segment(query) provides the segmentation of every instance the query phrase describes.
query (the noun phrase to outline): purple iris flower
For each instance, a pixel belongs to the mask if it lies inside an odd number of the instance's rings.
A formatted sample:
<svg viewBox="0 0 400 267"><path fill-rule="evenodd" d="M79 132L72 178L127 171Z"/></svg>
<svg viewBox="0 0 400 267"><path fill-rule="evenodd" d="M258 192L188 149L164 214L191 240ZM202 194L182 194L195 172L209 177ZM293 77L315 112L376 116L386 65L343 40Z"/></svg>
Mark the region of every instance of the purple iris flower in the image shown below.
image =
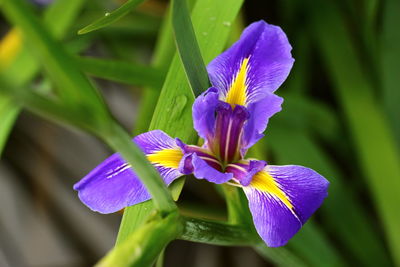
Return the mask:
<svg viewBox="0 0 400 267"><path fill-rule="evenodd" d="M133 140L147 156L148 160L155 166L167 185L182 175L192 174L197 178L220 184L225 183L241 187L247 197L256 230L267 245L273 247L285 245L291 237L295 234L322 203L327 194L329 183L326 179L311 169L294 165L279 166L269 165L265 161L245 158L247 150L262 137L270 117L281 110L282 98L274 94L287 77L294 61L291 55L291 47L285 34L280 27L270 25L263 21L259 21L247 26L240 39L231 47L212 61L207 68L212 86L195 100L192 111L193 115L194 127L205 143L200 147L183 143L181 140L172 138L160 130L151 131L137 136ZM113 154L73 187L79 192L80 200L93 210L103 213L111 213L121 209L150 199L150 195L128 164L117 154Z"/></svg>

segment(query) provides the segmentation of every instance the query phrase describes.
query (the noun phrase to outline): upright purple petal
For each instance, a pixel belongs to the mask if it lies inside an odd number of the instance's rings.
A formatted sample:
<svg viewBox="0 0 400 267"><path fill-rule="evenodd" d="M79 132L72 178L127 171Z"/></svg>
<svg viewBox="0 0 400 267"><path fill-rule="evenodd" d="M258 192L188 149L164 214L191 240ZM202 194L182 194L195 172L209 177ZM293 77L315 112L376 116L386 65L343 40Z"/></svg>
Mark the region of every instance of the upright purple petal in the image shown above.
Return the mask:
<svg viewBox="0 0 400 267"><path fill-rule="evenodd" d="M80 181L74 185L74 189L78 191L79 199L92 210L102 213L110 213L118 211L125 207L133 205L150 199L150 195L130 166L121 158L119 154L114 154L107 159L93 170ZM183 174L177 170L183 155L181 148L177 146L176 141L161 131L157 130L142 134L134 138L134 142L138 145L157 169L167 185Z"/></svg>
<svg viewBox="0 0 400 267"><path fill-rule="evenodd" d="M231 104L235 104L246 105L265 97L265 93L271 93L277 90L287 77L293 64L294 60L291 54L291 47L285 34L280 27L268 24L264 21L258 21L250 25L246 28L237 42L231 47L212 61L207 67L212 85L220 90L220 96L227 96L230 90L234 90Z"/></svg>
<svg viewBox="0 0 400 267"><path fill-rule="evenodd" d="M219 102L218 97L218 89L211 87L201 95L197 97L194 103L192 108L192 112L194 127L200 137L206 140L213 136L214 136L215 126L215 111L217 107Z"/></svg>
<svg viewBox="0 0 400 267"><path fill-rule="evenodd" d="M276 247L285 245L300 229L309 218L320 206L327 195L327 191L329 183L326 179L314 171L305 167L292 165L284 166L276 166L268 165L265 169L254 176L252 181L248 187L243 187L249 202L250 209L256 229L260 236L266 243L269 247Z"/></svg>
<svg viewBox="0 0 400 267"><path fill-rule="evenodd" d="M281 110L281 105L284 99L271 93L267 93L264 98L261 99L256 102L250 103L248 107L249 118L244 127L244 133L242 137L243 139L241 143L241 153L243 157L248 149L252 146L260 139L264 136L263 133L267 126L270 117Z"/></svg>
<svg viewBox="0 0 400 267"><path fill-rule="evenodd" d="M209 147L215 155L219 156L220 160L225 163L233 162L239 160L241 157L240 152L243 130L243 126L249 117L249 113L244 106L238 105L232 108L232 106L224 102L220 101L215 112L216 113L215 130L215 134L212 138L208 140Z"/></svg>

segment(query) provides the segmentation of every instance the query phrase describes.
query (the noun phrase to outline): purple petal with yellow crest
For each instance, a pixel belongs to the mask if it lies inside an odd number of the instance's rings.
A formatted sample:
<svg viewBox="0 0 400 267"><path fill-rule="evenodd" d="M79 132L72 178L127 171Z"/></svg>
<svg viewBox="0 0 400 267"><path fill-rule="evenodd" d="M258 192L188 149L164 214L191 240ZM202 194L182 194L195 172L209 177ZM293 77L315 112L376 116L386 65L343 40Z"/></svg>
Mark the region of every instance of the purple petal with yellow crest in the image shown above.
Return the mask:
<svg viewBox="0 0 400 267"><path fill-rule="evenodd" d="M264 98L266 93L272 93L277 90L287 77L292 67L294 60L291 54L291 46L285 34L280 27L268 24L264 21L258 21L250 25L246 28L237 42L233 44L230 48L210 62L207 68L212 85L219 89L220 99L234 105L238 104L245 106L260 99Z"/></svg>
<svg viewBox="0 0 400 267"><path fill-rule="evenodd" d="M93 170L80 181L74 185L74 189L78 191L79 197L83 203L93 210L102 213L110 213L118 211L125 207L133 205L147 200L151 197L145 187L127 162L118 154L114 154L107 159ZM159 130L155 130L137 136L133 140L141 149L145 154L149 160L156 168L167 185L168 185L177 178L183 175L178 169L181 160L183 156L183 152L173 139L163 132Z"/></svg>
<svg viewBox="0 0 400 267"><path fill-rule="evenodd" d="M254 224L258 233L268 246L273 247L283 246L297 233L310 217L320 206L327 195L327 191L329 184L327 180L316 172L308 168L294 165L280 166L268 165L264 170L254 175L250 185L244 188L244 190L249 202L249 207L253 217Z"/></svg>

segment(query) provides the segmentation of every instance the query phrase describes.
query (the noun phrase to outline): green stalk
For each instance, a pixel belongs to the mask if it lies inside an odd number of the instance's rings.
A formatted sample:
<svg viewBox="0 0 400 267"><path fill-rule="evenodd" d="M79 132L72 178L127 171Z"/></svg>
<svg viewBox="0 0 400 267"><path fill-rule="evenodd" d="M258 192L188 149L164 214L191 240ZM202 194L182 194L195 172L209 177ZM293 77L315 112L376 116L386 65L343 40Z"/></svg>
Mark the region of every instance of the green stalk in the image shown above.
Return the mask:
<svg viewBox="0 0 400 267"><path fill-rule="evenodd" d="M259 237L251 231L249 231L249 228L244 226L234 225L228 223L220 222L209 221L195 218L183 217L184 225L183 232L179 239L195 242L210 244L214 245L233 246L249 246L254 245L260 241Z"/></svg>
<svg viewBox="0 0 400 267"><path fill-rule="evenodd" d="M114 266L123 267L139 267L152 266L167 244L181 234L182 230L182 224L178 212L168 214L165 218L161 219L157 217L148 222L129 236L125 241L114 248L95 266L97 267L116 267Z"/></svg>

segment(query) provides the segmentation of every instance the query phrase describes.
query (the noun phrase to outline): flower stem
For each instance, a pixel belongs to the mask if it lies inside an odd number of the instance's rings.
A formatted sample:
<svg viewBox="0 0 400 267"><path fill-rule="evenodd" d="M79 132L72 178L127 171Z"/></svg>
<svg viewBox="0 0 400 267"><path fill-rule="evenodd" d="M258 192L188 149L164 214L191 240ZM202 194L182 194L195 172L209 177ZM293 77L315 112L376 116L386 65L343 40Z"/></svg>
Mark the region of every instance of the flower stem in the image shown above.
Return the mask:
<svg viewBox="0 0 400 267"><path fill-rule="evenodd" d="M253 246L261 242L259 237L252 231L243 226L239 225L233 225L225 222L209 221L204 220L195 218L183 217L184 225L184 229L182 234L179 239L190 241L203 243L215 245L232 246Z"/></svg>

